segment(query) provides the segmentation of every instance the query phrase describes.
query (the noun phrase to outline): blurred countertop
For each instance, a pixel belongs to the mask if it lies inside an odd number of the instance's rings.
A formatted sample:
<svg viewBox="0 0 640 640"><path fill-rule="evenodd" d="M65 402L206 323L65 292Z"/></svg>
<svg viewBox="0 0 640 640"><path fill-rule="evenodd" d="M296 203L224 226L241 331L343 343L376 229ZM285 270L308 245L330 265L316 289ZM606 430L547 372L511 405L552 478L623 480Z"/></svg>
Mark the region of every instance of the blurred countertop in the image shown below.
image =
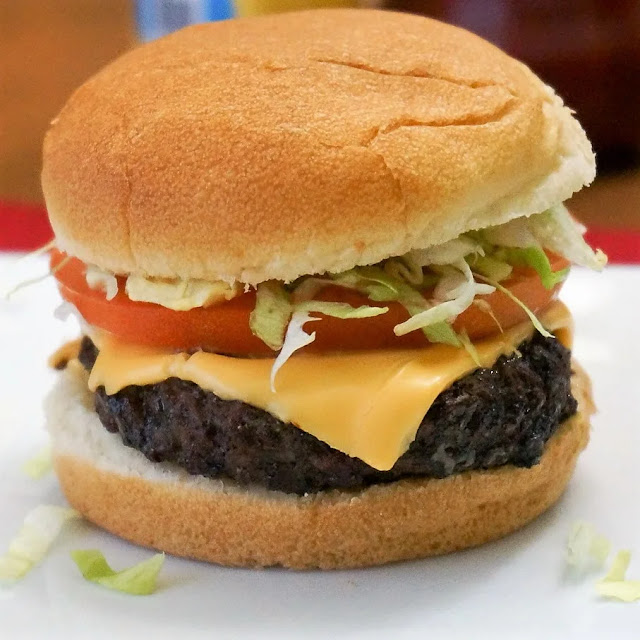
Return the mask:
<svg viewBox="0 0 640 640"><path fill-rule="evenodd" d="M0 200L11 201L41 202L39 178L41 143L48 124L74 89L110 60L133 46L136 41L132 0L57 0L53 2L38 0L13 0L0 3L0 85L3 89L0 100ZM577 194L570 203L571 211L588 225L640 230L640 169L623 174L598 178L593 186Z"/></svg>

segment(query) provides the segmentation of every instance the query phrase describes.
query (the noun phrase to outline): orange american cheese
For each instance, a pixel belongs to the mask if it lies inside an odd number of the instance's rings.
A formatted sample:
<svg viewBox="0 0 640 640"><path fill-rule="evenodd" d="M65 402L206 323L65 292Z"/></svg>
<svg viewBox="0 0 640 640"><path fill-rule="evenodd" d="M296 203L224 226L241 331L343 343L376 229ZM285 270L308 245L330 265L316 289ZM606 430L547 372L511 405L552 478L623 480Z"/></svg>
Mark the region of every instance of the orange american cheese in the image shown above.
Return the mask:
<svg viewBox="0 0 640 640"><path fill-rule="evenodd" d="M338 450L362 460L378 470L389 470L410 445L424 416L438 395L455 381L478 367L465 350L445 345L432 345L423 349L373 351L369 352L297 355L287 361L277 375L275 393L270 388L270 373L274 359L244 359L203 352L190 354L123 343L103 332L92 336L100 351L90 375L89 386L92 391L103 385L107 394L114 394L126 386L152 384L174 377L193 382L224 399L240 400L269 412L283 421L292 423ZM512 353L519 344L531 336L534 330L530 322L526 322L475 344L482 367L492 366L500 355ZM567 308L555 300L539 316L541 323L567 346L571 346L572 320Z"/></svg>

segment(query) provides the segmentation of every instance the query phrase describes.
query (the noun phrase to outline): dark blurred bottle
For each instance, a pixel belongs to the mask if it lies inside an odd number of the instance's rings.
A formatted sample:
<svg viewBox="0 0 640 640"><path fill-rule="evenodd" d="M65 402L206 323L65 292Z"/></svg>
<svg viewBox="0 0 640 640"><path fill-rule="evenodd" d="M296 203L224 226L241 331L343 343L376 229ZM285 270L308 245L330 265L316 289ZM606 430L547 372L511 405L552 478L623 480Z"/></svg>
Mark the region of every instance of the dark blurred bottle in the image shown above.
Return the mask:
<svg viewBox="0 0 640 640"><path fill-rule="evenodd" d="M553 0L386 0L385 8L424 14L464 27L482 36L530 66L543 80L555 88L569 106L576 111L596 150L600 172L624 169L640 164L640 0L573 0L566 2Z"/></svg>

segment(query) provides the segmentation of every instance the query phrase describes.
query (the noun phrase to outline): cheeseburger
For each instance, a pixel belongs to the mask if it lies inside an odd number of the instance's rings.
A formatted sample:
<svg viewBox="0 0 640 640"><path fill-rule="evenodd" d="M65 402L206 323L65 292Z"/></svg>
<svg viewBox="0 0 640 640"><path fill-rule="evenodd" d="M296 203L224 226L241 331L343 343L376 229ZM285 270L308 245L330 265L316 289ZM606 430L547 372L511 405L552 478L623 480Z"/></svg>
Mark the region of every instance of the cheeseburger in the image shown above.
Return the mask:
<svg viewBox="0 0 640 640"><path fill-rule="evenodd" d="M591 406L588 378L571 358L572 317L557 297L572 263L600 270L605 258L588 247L563 202L594 177L594 155L581 127L558 96L522 64L469 32L422 17L365 10L327 10L196 25L123 55L79 88L53 122L44 142L43 188L57 246L50 261L62 296L82 317L82 338L54 358L62 373L46 404L57 474L68 501L92 522L128 540L178 555L229 565L339 568L371 565L450 552L504 536L539 515L559 498L587 441Z"/></svg>

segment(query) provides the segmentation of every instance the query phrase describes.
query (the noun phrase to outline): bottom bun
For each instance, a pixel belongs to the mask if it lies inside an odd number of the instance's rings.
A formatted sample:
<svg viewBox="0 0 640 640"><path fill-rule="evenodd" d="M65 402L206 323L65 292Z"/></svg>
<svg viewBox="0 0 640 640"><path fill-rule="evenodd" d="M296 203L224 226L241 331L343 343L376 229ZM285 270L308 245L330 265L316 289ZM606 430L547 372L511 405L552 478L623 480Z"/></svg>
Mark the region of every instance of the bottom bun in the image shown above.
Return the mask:
<svg viewBox="0 0 640 640"><path fill-rule="evenodd" d="M572 475L578 454L586 446L589 434L589 417L593 410L588 376L578 367L573 377L573 392L578 402L578 413L563 424L549 442L540 463L529 469L507 466L485 471L471 471L441 479L408 479L355 491L332 491L300 497L255 487L241 487L233 482L190 475L171 464L149 462L142 454L123 445L118 435L106 432L94 410L84 371L73 361L59 380L46 402L48 425L52 438L56 471L67 500L89 520L128 541L178 555L226 565L332 569L368 566L444 553L478 545L508 534L531 520L557 501Z"/></svg>

